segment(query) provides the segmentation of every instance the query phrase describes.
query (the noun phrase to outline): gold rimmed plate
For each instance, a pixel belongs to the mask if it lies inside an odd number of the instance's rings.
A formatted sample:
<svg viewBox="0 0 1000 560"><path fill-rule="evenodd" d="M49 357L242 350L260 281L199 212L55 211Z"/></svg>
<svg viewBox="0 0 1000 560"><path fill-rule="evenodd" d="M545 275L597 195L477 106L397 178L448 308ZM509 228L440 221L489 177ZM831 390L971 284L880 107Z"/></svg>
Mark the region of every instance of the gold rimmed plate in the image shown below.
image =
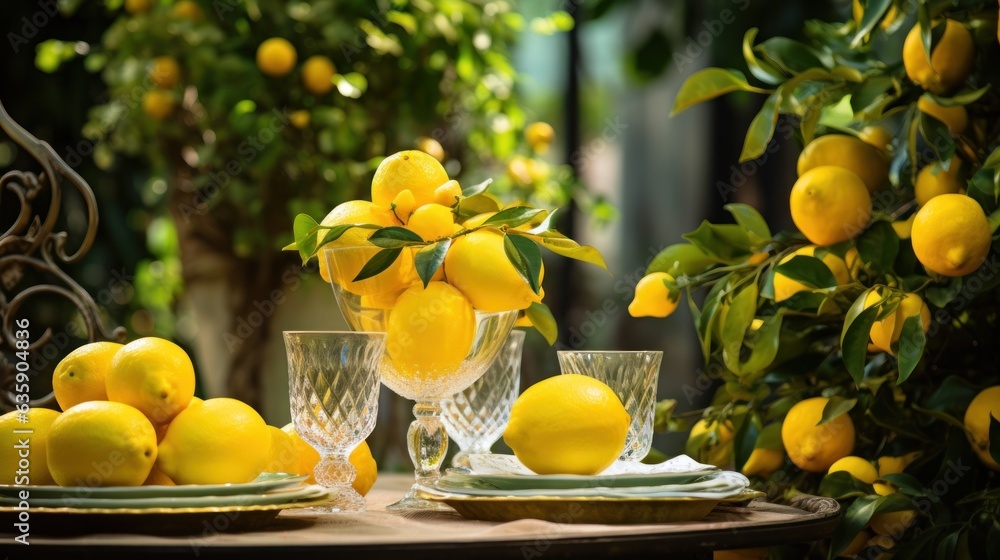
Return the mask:
<svg viewBox="0 0 1000 560"><path fill-rule="evenodd" d="M485 497L437 493L422 491L418 493L418 498L446 503L464 517L477 520L504 522L526 519L537 519L559 523L636 524L696 521L705 518L719 503L739 503L765 496L762 492L747 489L739 495L724 499L682 498L650 498L638 497L622 498L527 496Z"/></svg>
<svg viewBox="0 0 1000 560"><path fill-rule="evenodd" d="M137 499L217 496L234 496L252 494L259 494L299 484L309 476L284 473L263 473L252 482L239 484L181 485L174 486L96 487L81 486L77 487L0 485L0 498L19 499L21 492L27 490L31 499Z"/></svg>

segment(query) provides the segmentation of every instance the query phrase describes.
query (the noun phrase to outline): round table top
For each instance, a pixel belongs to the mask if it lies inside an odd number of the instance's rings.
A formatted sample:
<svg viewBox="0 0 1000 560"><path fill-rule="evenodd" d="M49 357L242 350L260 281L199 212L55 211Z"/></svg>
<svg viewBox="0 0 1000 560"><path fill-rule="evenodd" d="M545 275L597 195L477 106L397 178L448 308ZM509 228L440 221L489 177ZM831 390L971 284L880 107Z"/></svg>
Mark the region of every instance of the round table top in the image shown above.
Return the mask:
<svg viewBox="0 0 1000 560"><path fill-rule="evenodd" d="M289 510L256 531L237 533L225 530L239 513L219 514L204 520L201 533L178 536L127 534L122 528L107 526L102 533L59 536L31 533L29 548L13 542L13 537L3 539L1 554L29 554L31 558L88 558L129 557L142 559L187 557L210 558L239 558L293 554L296 560L331 557L331 553L363 554L366 560L377 558L440 558L448 549L479 558L593 557L670 550L673 557L710 558L712 550L753 547L817 540L831 534L838 518L839 506L834 499L804 496L792 503L796 507L772 504L757 500L744 507L719 506L702 521L631 525L563 524L531 519L500 523L464 519L456 513L429 512L405 516L384 511L385 506L399 499L413 481L408 475L383 474L367 497L369 510L355 514L311 514Z"/></svg>

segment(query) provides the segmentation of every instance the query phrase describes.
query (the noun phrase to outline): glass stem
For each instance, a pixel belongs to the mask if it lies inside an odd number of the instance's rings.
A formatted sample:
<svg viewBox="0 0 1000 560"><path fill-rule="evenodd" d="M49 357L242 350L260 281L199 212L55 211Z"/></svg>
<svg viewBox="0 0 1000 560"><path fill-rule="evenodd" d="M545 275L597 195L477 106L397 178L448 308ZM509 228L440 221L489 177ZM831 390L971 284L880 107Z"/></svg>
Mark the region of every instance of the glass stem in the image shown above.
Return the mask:
<svg viewBox="0 0 1000 560"><path fill-rule="evenodd" d="M433 401L422 401L416 403L413 409L415 419L410 425L408 432L408 447L411 460L414 466L416 482L423 485L430 485L436 482L440 475L440 467L446 454L448 445L448 437L441 419L441 403Z"/></svg>

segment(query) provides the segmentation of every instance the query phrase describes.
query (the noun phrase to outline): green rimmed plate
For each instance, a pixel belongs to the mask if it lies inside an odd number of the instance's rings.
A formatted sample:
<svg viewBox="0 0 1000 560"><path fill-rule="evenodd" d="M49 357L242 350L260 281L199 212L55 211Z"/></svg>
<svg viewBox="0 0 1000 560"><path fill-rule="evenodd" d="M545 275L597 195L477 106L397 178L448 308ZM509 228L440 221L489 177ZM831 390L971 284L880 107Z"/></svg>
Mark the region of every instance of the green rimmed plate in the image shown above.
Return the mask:
<svg viewBox="0 0 1000 560"><path fill-rule="evenodd" d="M284 473L263 473L252 482L238 484L192 485L165 486L109 487L90 487L30 486L0 485L0 498L18 498L21 491L28 490L31 503L35 503L37 499L130 499L217 496L233 496L251 494L262 494L266 492L299 484L309 476Z"/></svg>
<svg viewBox="0 0 1000 560"><path fill-rule="evenodd" d="M722 471L707 471L677 472L650 474L632 474L585 476L577 475L532 475L510 474L485 474L463 473L450 469L440 480L447 486L457 489L461 487L515 491L528 490L553 490L591 488L616 488L694 484L712 480L719 475Z"/></svg>
<svg viewBox="0 0 1000 560"><path fill-rule="evenodd" d="M29 495L28 503L33 512L36 507L51 508L95 509L144 509L167 508L172 509L218 507L243 507L273 505L325 498L330 499L334 494L329 489L316 485L300 485L295 487L275 489L265 493L245 494L222 496L213 495L197 496L123 498L79 498L74 496L68 497L38 498ZM2 497L0 501L0 507L16 507L20 501L15 498Z"/></svg>

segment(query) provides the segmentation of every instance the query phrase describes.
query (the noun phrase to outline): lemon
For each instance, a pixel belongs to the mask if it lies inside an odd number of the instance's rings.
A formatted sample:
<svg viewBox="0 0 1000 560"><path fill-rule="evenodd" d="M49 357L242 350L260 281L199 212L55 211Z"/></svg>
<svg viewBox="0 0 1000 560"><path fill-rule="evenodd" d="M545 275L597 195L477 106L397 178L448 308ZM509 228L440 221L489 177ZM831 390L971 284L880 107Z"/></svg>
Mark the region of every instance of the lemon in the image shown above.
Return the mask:
<svg viewBox="0 0 1000 560"><path fill-rule="evenodd" d="M903 47L903 61L907 77L925 89L937 95L947 95L962 85L971 73L974 61L975 47L971 33L959 22L946 18L944 33L934 48L929 60L921 38L921 27L918 22L906 36ZM931 26L935 27L942 22L938 22Z"/></svg>
<svg viewBox="0 0 1000 560"><path fill-rule="evenodd" d="M308 110L297 110L292 112L289 119L293 126L299 129L304 129L308 127L311 121L311 116Z"/></svg>
<svg viewBox="0 0 1000 560"><path fill-rule="evenodd" d="M867 126L859 132L858 138L884 152L890 151L893 135L887 130L880 126Z"/></svg>
<svg viewBox="0 0 1000 560"><path fill-rule="evenodd" d="M124 0L124 8L129 14L136 15L145 13L150 11L153 5L153 0Z"/></svg>
<svg viewBox="0 0 1000 560"><path fill-rule="evenodd" d="M294 444L294 448L298 458L298 468L294 472L298 474L305 474L309 475L308 483L315 484L314 470L321 458L317 450L307 442L296 432L292 423L289 423L280 429L289 436Z"/></svg>
<svg viewBox="0 0 1000 560"><path fill-rule="evenodd" d="M154 464L150 471L150 472L143 484L143 486L173 486L177 485Z"/></svg>
<svg viewBox="0 0 1000 560"><path fill-rule="evenodd" d="M396 153L384 159L375 171L371 186L372 202L378 206L385 208L396 202L398 207L413 205L409 208L397 209L397 215L405 221L410 212L423 205L434 202L436 189L449 181L446 171L441 164L434 156L418 150L409 150ZM408 190L413 202L409 203L406 197L397 201L398 197ZM405 202L401 206L398 202Z"/></svg>
<svg viewBox="0 0 1000 560"><path fill-rule="evenodd" d="M825 472L838 460L849 455L853 451L855 440L855 427L849 415L842 414L819 426L828 398L816 397L797 402L788 412L782 425L781 435L784 448L792 462L801 469L811 472Z"/></svg>
<svg viewBox="0 0 1000 560"><path fill-rule="evenodd" d="M159 446L158 467L177 484L217 484L250 482L262 473L267 464L270 454L271 434L261 416L249 405L231 398L216 398L194 403L176 416Z"/></svg>
<svg viewBox="0 0 1000 560"><path fill-rule="evenodd" d="M734 443L733 445L734 434L731 423L727 422L723 424L703 418L692 426L688 437L688 441L707 433L715 433L715 442L701 448L699 460L715 465L721 468L725 468L733 462Z"/></svg>
<svg viewBox="0 0 1000 560"><path fill-rule="evenodd" d="M275 473L310 474L299 470L301 464L298 447L292 437L286 432L271 425L267 426L270 437L269 456L264 471Z"/></svg>
<svg viewBox="0 0 1000 560"><path fill-rule="evenodd" d="M318 251L319 269L321 277L328 282L332 281L348 291L362 296L390 292L397 292L406 286L412 267L412 252L405 251L385 270L370 278L357 282L353 280L366 264L380 249L367 241L373 230L353 227L336 240L320 247ZM330 226L350 224L371 224L384 227L400 224L394 218L391 212L366 201L356 200L345 202L337 206L321 221L321 225ZM335 256L329 257L335 260L332 279L330 273L330 263L322 249L350 247L336 252ZM317 234L317 242L321 242L328 230L320 230Z"/></svg>
<svg viewBox="0 0 1000 560"><path fill-rule="evenodd" d="M796 226L813 244L827 246L854 238L868 226L872 213L871 197L862 180L854 173L844 168L833 166L814 167L802 174L792 187L790 198L790 208L792 219Z"/></svg>
<svg viewBox="0 0 1000 560"><path fill-rule="evenodd" d="M525 139L530 148L537 153L545 153L555 138L555 132L551 125L545 122L536 122L527 126L524 133Z"/></svg>
<svg viewBox="0 0 1000 560"><path fill-rule="evenodd" d="M171 8L171 14L174 18L181 19L186 19L197 22L202 20L203 16L203 13L200 7L192 0L180 0Z"/></svg>
<svg viewBox="0 0 1000 560"><path fill-rule="evenodd" d="M989 432L991 417L1000 420L1000 384L985 389L978 393L970 403L964 415L964 423L970 444L982 463L991 469L1000 471L1000 465L992 457L989 450L990 446Z"/></svg>
<svg viewBox="0 0 1000 560"><path fill-rule="evenodd" d="M0 445L4 451L0 455L0 484L13 485L51 485L55 483L47 465L47 456L51 425L60 416L59 412L50 409L30 407L26 413L27 421L22 423L19 411L12 411L0 416ZM31 433L19 434L14 430L25 430Z"/></svg>
<svg viewBox="0 0 1000 560"><path fill-rule="evenodd" d="M784 452L780 450L761 448L754 448L740 471L746 476L756 476L764 478L768 477L776 471L784 464L785 458Z"/></svg>
<svg viewBox="0 0 1000 560"><path fill-rule="evenodd" d="M146 480L157 457L156 435L152 424L142 412L130 405L109 401L90 401L78 405L63 413L52 422L49 433L47 453L47 465L56 483L61 486L139 486Z"/></svg>
<svg viewBox="0 0 1000 560"><path fill-rule="evenodd" d="M426 289L420 284L413 285L400 295L389 317L386 329L386 348L394 366L399 373L405 376L429 381L454 373L471 350L476 330L475 311L467 298L456 288L445 282L429 282Z"/></svg>
<svg viewBox="0 0 1000 560"><path fill-rule="evenodd" d="M891 224L895 232L900 239L908 239L911 237L912 225L915 217L915 213L905 220L894 221Z"/></svg>
<svg viewBox="0 0 1000 560"><path fill-rule="evenodd" d="M851 282L853 274L860 265L860 257L856 248L850 247L843 258L829 251L821 259L835 277L838 285L845 285ZM773 285L776 302L781 302L800 292L813 290L808 286L790 278L776 271L773 280ZM814 244L800 248L779 261L783 264L796 256L814 256L817 248Z"/></svg>
<svg viewBox="0 0 1000 560"><path fill-rule="evenodd" d="M563 474L594 475L606 469L618 458L624 448L630 417L616 394L605 384L591 377L570 373L549 378L534 384L522 393L512 406L509 424L503 434L504 440L523 464L537 474Z"/></svg>
<svg viewBox="0 0 1000 560"><path fill-rule="evenodd" d="M963 105L949 106L944 106L940 105L923 95L918 101L917 106L920 111L933 117L946 124L952 135L961 135L967 129L968 123L968 114L966 109Z"/></svg>
<svg viewBox="0 0 1000 560"><path fill-rule="evenodd" d="M272 77L281 77L292 71L297 61L297 55L295 47L284 38L274 37L263 41L259 46L256 53L257 66L262 73Z"/></svg>
<svg viewBox="0 0 1000 560"><path fill-rule="evenodd" d="M124 346L115 354L106 378L106 387L109 400L124 403L134 407L147 416L153 424L164 424L169 422L193 400L195 385L195 375L192 362L183 349L168 340L151 337L136 340Z"/></svg>
<svg viewBox="0 0 1000 560"><path fill-rule="evenodd" d="M78 347L59 362L53 374L52 387L57 402L63 411L79 403L97 400L108 400L105 384L105 379L113 357L123 345L111 342L94 342Z"/></svg>
<svg viewBox="0 0 1000 560"><path fill-rule="evenodd" d="M504 234L488 229L475 231L455 239L446 255L444 266L448 282L460 290L476 309L486 312L495 312L526 309L533 303L541 301L543 295L534 293L525 279L520 276L507 257L503 244ZM544 275L544 264L541 269L540 280Z"/></svg>
<svg viewBox="0 0 1000 560"><path fill-rule="evenodd" d="M873 536L871 532L864 530L862 530L854 537L849 545L840 553L838 557L845 558L853 558L859 552L868 546L868 542Z"/></svg>
<svg viewBox="0 0 1000 560"><path fill-rule="evenodd" d="M879 457L876 461L879 477L885 477L886 475L902 473L908 465L914 461L921 453L915 452L900 457L892 456L885 456ZM877 495L887 495L895 492L894 488L888 484L878 483L874 485Z"/></svg>
<svg viewBox="0 0 1000 560"><path fill-rule="evenodd" d="M919 315L925 334L929 328L931 319L929 308L920 296L914 293L907 293L894 312L884 319L875 322L870 331L870 337L873 345L880 350L895 355L892 346L898 342L905 320L911 317ZM882 298L875 290L868 294L865 306L868 307Z"/></svg>
<svg viewBox="0 0 1000 560"><path fill-rule="evenodd" d="M459 183L454 180L450 180L434 190L434 199L435 203L451 208L457 204L462 194L462 189Z"/></svg>
<svg viewBox="0 0 1000 560"><path fill-rule="evenodd" d="M355 478L351 485L361 496L365 496L369 492L376 481L377 477L377 464L367 443L363 441L350 453L349 460L355 469Z"/></svg>
<svg viewBox="0 0 1000 560"><path fill-rule="evenodd" d="M846 456L832 463L828 470L828 474L841 471L850 473L856 479L867 484L873 484L879 475L875 467L871 462L863 458L856 456Z"/></svg>
<svg viewBox="0 0 1000 560"><path fill-rule="evenodd" d="M672 276L664 272L654 272L645 276L637 283L633 300L628 307L629 314L633 317L666 317L673 313L679 302L678 294L672 300L666 283L675 281Z"/></svg>
<svg viewBox="0 0 1000 560"><path fill-rule="evenodd" d="M891 536L897 539L901 537L905 531L915 523L917 514L915 510L903 510L893 512L879 513L872 516L869 522L869 528L877 534Z"/></svg>
<svg viewBox="0 0 1000 560"><path fill-rule="evenodd" d="M424 136L417 138L416 145L417 149L430 155L440 162L444 162L446 158L446 153L442 145L436 140L432 138Z"/></svg>
<svg viewBox="0 0 1000 560"><path fill-rule="evenodd" d="M958 157L953 157L948 170L944 169L938 161L922 168L918 174L914 186L915 199L919 207L923 206L931 199L942 194L953 194L964 193L964 182L961 176L961 162Z"/></svg>
<svg viewBox="0 0 1000 560"><path fill-rule="evenodd" d="M334 64L328 57L321 55L315 55L308 58L303 64L301 74L304 87L313 94L320 95L327 93L333 88L333 83L332 79L336 71Z"/></svg>
<svg viewBox="0 0 1000 560"><path fill-rule="evenodd" d="M171 115L175 108L175 100L173 94L169 91L161 89L154 89L149 91L143 96L142 103L143 110L147 115L156 120L162 120Z"/></svg>
<svg viewBox="0 0 1000 560"><path fill-rule="evenodd" d="M162 56L154 59L149 73L150 80L157 86L165 89L169 89L175 86L178 82L180 78L180 68L176 59L170 56Z"/></svg>
<svg viewBox="0 0 1000 560"><path fill-rule="evenodd" d="M992 239L991 229L982 207L972 198L959 194L943 194L933 198L921 207L914 219L911 234L912 246L917 259L929 270L944 276L963 276L976 270L986 259Z"/></svg>
<svg viewBox="0 0 1000 560"><path fill-rule="evenodd" d="M805 146L797 161L797 172L800 178L807 172L818 167L827 166L837 166L852 172L862 180L870 193L888 186L889 161L884 151L856 137L845 134L830 134L815 139Z"/></svg>
<svg viewBox="0 0 1000 560"><path fill-rule="evenodd" d="M434 241L452 235L455 223L452 209L440 204L432 203L421 206L414 211L405 227L417 234L425 241Z"/></svg>

